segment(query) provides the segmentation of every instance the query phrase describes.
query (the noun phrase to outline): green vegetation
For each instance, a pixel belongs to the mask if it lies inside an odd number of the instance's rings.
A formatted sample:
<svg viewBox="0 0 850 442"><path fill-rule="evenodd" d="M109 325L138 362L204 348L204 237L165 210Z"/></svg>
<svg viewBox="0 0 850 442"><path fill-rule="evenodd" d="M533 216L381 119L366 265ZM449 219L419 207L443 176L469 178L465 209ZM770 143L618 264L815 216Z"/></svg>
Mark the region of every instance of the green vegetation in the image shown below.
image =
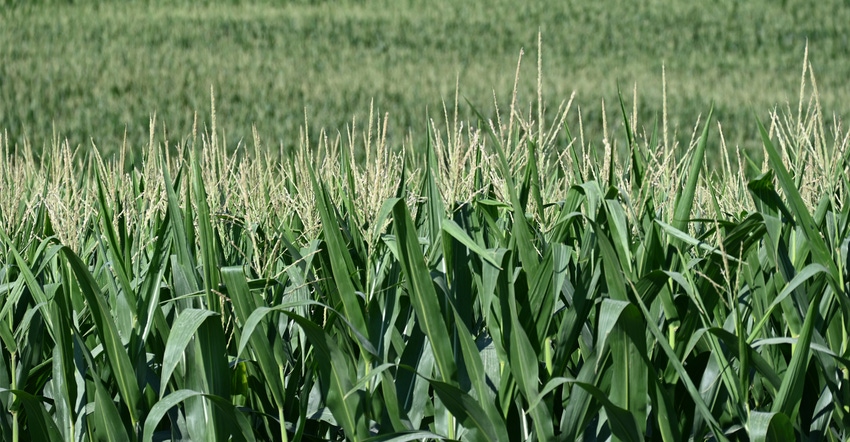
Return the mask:
<svg viewBox="0 0 850 442"><path fill-rule="evenodd" d="M388 135L395 149L412 132L414 147L424 145L426 111L440 116L443 100L451 101L456 87L487 117L493 116L493 91L505 108L510 98L519 49L534 51L538 30L544 37L544 100L554 106L575 90L588 136L601 140L602 122L600 98L606 98L609 121L616 121L617 83L627 92L637 83L639 120L650 124L662 111L661 70L666 65L670 127L678 129L677 141L687 144L693 124L709 102L715 101L715 119L722 124L728 141L760 155L759 135L750 123L755 112L766 122L769 109L797 101L796 81L807 40L816 67L823 108L846 118L850 92L846 86L850 55L850 9L843 0L717 1L709 5L680 1L646 1L627 6L612 0L588 2L539 1L522 4L506 0L479 2L387 0L348 1L230 2L163 1L105 2L101 0L0 2L0 56L0 128L8 129L11 142L22 145L26 137L37 149L49 148L54 130L74 146L90 147L92 139L106 154L119 151L124 139L138 152L148 144L147 123L152 111L173 140L191 131L194 111L204 111L211 84L219 97L218 111L230 150L241 140L250 143L253 123L271 146L297 147L305 109L312 126L343 130L353 115L365 121L372 98L379 115L389 111ZM535 100L534 63L528 63L519 87L521 108ZM461 118L475 118L461 99ZM551 120L556 109L546 109Z"/></svg>
<svg viewBox="0 0 850 442"><path fill-rule="evenodd" d="M567 124L576 107L570 102L546 119L540 102L524 118L516 107L503 109L498 120L469 125L452 112L429 124L430 137L414 151L391 151L384 118L373 118L345 135L312 135L279 163L268 161L265 142L255 133L245 153L225 149L213 99L208 129L191 131L174 150L165 149L154 121L140 167L125 169L126 151L104 161L96 150L77 151L58 138L40 163L28 149L15 153L7 139L0 146L0 338L3 342L0 370L0 437L4 440L424 440L689 440L846 440L850 433L848 369L850 207L847 203L849 131L828 125L804 72L800 106L757 125L767 164L757 177L747 180L740 151L723 142L710 110L687 146L668 138L666 119L644 131L629 100L619 99L622 126L592 147L582 128ZM707 151L720 152L719 169L707 166ZM623 156L610 143L618 140L626 146Z"/></svg>
<svg viewBox="0 0 850 442"><path fill-rule="evenodd" d="M629 9L616 2L469 2L390 0L273 3L44 1L0 2L0 215L0 440L360 440L383 441L432 440L847 440L850 436L850 270L850 133L839 121L846 113L849 9L841 2L720 1L703 8L684 2L646 1ZM517 58L521 47L538 47L542 35L544 52Z"/></svg>

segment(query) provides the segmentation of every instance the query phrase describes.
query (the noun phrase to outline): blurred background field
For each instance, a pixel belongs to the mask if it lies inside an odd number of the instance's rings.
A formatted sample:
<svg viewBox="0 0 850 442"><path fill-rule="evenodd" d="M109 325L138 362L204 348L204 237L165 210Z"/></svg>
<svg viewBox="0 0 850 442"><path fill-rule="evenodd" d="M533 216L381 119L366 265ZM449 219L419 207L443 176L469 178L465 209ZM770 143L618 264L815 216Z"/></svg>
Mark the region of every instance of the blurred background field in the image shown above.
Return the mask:
<svg viewBox="0 0 850 442"><path fill-rule="evenodd" d="M850 4L846 1L717 1L708 5L698 2L654 0L630 3L607 0L585 2L551 0L523 3L504 0L477 2L391 0L258 2L94 2L0 2L0 124L15 145L26 139L39 151L56 134L88 149L92 141L105 153L117 151L125 135L129 146L136 149L148 142L149 116L155 112L171 143L189 135L195 110L201 123L210 121L210 86L215 89L218 126L225 132L229 149L250 138L253 123L267 145L297 146L306 115L313 138L321 127L343 134L355 115L364 127L372 100L377 114L389 113L389 138L394 147L424 143L426 109L433 118L441 118L443 100L451 107L458 84L461 118L473 119L464 97L488 116L494 116L494 94L506 114L520 50L525 49L518 100L526 108L536 97L536 51L538 30L543 36L543 97L550 115L576 90L587 138L601 140L601 99L605 99L611 131L618 130L617 82L629 101L637 84L639 122L648 132L662 108L662 65L666 66L669 121L681 145L687 145L694 124L714 100L716 117L729 143L761 155L754 117L767 121L771 108L797 107L806 41L825 113L846 116L850 97ZM568 121L577 133L577 112L571 112Z"/></svg>

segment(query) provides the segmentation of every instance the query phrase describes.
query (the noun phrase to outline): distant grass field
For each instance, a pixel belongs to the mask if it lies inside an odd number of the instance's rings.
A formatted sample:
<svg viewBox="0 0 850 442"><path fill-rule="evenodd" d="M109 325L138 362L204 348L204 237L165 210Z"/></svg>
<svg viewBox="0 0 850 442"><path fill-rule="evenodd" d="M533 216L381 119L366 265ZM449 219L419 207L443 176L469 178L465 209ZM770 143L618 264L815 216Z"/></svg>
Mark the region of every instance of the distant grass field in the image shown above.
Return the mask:
<svg viewBox="0 0 850 442"><path fill-rule="evenodd" d="M603 0L581 7L552 2L518 7L499 0L485 4L378 2L194 5L188 2L42 3L15 5L0 0L0 95L0 228L0 441L87 440L470 441L848 441L850 433L850 129L833 116L848 115L846 4L720 2L699 10L684 3L644 3L627 11ZM520 48L526 48L521 73L515 74Z"/></svg>
<svg viewBox="0 0 850 442"><path fill-rule="evenodd" d="M679 129L679 140L686 145L698 115L706 113L712 100L727 141L761 151L752 115L765 119L770 108L796 102L806 41L826 114L847 115L847 74L850 70L850 9L845 1L718 1L707 7L682 1L646 1L628 8L615 1L576 2L542 1L520 6L505 0L479 2L369 0L356 2L221 3L169 2L1 2L0 17L0 129L6 129L13 145L27 138L35 147L49 145L54 130L75 145L95 143L105 152L115 152L126 135L131 148L147 143L149 115L154 112L169 134L189 134L195 110L201 121L209 121L210 86L216 91L220 127L225 130L229 149L241 139L250 140L252 123L270 144L297 145L305 114L314 137L320 127L343 132L355 114L362 123L367 117L372 99L377 112L390 114L389 139L396 148L412 133L416 147L422 144L426 108L434 118L442 115L442 100L452 103L458 82L462 117L472 117L463 96L492 116L494 91L501 106L509 102L519 50L526 48L518 102L529 103L536 98L536 44L539 31L543 41L543 88L550 115L575 89L587 132L601 132L601 99L605 98L610 121L615 121L617 81L627 96L637 83L639 121L649 129L662 108L662 64L666 66L670 124Z"/></svg>

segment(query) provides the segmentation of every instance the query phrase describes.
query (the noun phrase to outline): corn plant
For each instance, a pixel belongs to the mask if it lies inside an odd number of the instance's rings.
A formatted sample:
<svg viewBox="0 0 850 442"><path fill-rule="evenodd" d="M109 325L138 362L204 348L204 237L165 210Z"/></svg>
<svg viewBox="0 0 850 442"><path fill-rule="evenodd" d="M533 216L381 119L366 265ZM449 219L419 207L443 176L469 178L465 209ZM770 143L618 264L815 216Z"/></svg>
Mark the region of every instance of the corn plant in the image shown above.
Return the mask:
<svg viewBox="0 0 850 442"><path fill-rule="evenodd" d="M572 100L562 105L554 122L544 122L543 106L524 114L513 101L506 121L429 121L429 137L415 150L393 151L386 143L386 119L369 117L362 143L352 124L347 141L303 128L301 149L274 164L263 160L264 146L255 129L253 147L232 155L216 131L214 99L210 132L193 132L170 150L155 143L155 118L141 168L124 171L123 161L74 151L58 138L41 164L4 143L0 245L1 432L3 440L579 440L845 440L848 436L848 244L848 134L835 126L829 144L818 103L784 114L774 113L768 128L757 122L767 164L759 169L735 152L736 168L709 111L688 146L668 145L666 131L642 129L620 94L621 126L595 145L581 136L573 136ZM720 152L723 171L708 170L705 156Z"/></svg>

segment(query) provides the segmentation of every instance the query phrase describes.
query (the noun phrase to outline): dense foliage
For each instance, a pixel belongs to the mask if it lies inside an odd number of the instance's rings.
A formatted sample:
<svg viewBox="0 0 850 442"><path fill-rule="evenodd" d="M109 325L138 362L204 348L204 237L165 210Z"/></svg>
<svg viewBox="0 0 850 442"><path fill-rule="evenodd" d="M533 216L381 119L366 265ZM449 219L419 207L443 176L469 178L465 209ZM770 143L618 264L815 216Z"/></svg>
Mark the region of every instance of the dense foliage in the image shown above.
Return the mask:
<svg viewBox="0 0 850 442"><path fill-rule="evenodd" d="M545 119L542 105L524 117L514 105L501 119L467 125L447 113L445 122L430 121L430 136L418 152L393 152L387 144L385 118L369 118L363 131L334 136L305 129L300 150L278 162L266 161L266 148L257 134L233 156L222 144L213 103L209 131L194 131L170 150L157 140L154 120L141 167L125 169L126 156L103 160L96 151L76 150L57 138L43 161L4 140L0 147L0 340L0 438L4 440L396 440L433 439L492 440L748 440L845 440L850 434L847 325L850 320L848 166L848 133L837 126L827 131L816 99L796 113L773 114L767 129L757 122L766 158L761 175L746 179L746 160L716 133L710 111L688 146L668 141L666 120L644 130L621 96L622 126L601 140L600 151L564 123L573 103L562 105L553 121ZM720 169L706 168L708 151L721 152Z"/></svg>

